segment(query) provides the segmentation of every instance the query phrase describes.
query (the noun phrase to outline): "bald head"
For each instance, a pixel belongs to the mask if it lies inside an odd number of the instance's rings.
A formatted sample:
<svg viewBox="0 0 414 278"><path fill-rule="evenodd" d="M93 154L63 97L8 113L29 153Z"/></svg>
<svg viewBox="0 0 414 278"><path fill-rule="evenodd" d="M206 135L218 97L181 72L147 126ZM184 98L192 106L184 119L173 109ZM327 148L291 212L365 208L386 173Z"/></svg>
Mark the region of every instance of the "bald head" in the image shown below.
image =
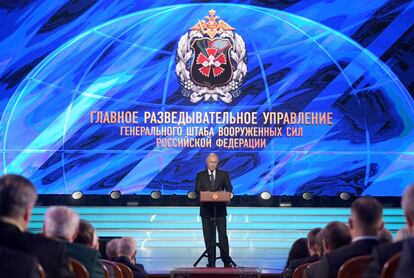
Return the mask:
<svg viewBox="0 0 414 278"><path fill-rule="evenodd" d="M118 243L118 249L117 249L119 257L120 256L127 256L128 258L132 258L135 256L136 252L136 244L135 240L131 237L124 237L120 239Z"/></svg>

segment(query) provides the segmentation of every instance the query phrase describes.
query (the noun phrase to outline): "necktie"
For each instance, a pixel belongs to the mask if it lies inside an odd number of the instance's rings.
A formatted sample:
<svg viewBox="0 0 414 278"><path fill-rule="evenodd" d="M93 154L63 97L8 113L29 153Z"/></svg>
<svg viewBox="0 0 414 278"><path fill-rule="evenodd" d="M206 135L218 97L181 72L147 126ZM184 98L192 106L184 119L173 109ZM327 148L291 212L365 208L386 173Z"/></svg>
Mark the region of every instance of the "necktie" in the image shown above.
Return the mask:
<svg viewBox="0 0 414 278"><path fill-rule="evenodd" d="M210 186L213 191L215 191L215 180L213 172L210 172Z"/></svg>

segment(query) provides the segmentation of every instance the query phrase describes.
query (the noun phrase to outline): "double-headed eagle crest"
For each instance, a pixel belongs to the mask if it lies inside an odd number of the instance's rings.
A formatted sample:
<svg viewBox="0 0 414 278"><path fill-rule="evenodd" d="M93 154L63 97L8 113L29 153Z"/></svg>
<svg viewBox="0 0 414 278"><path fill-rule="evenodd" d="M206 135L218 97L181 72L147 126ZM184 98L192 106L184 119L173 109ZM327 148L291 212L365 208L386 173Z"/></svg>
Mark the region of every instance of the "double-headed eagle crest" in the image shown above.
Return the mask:
<svg viewBox="0 0 414 278"><path fill-rule="evenodd" d="M190 98L191 102L196 103L202 101L216 101L220 100L226 103L229 103L240 94L240 87L247 72L247 62L245 44L241 36L236 33L234 28L219 18L214 10L210 10L204 20L200 20L185 34L180 39L177 50L177 56L176 73L179 79L183 95Z"/></svg>

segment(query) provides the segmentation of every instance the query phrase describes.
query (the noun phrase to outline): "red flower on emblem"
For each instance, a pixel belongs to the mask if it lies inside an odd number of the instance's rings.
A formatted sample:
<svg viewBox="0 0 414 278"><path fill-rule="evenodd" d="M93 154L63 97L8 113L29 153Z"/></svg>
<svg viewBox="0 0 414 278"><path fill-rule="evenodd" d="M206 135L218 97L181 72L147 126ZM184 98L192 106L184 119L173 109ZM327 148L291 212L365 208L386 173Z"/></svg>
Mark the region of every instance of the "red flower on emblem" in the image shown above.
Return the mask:
<svg viewBox="0 0 414 278"><path fill-rule="evenodd" d="M202 65L202 67L198 69L202 75L203 75L208 78L212 70L214 77L218 76L224 72L224 68L220 66L223 64L226 64L227 62L225 55L221 53L216 57L218 50L217 48L208 47L206 50L208 57L206 57L203 53L199 53L196 62L198 65Z"/></svg>

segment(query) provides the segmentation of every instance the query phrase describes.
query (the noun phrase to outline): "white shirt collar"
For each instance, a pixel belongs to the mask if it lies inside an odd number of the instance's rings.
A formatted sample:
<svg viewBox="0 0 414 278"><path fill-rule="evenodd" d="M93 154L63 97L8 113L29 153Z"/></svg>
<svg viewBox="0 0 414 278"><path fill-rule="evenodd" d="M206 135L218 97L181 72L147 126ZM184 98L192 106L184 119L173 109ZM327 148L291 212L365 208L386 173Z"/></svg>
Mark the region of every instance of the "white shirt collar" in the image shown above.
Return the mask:
<svg viewBox="0 0 414 278"><path fill-rule="evenodd" d="M354 242L361 240L372 239L378 240L376 239L379 239L375 236L360 236L355 238L351 241Z"/></svg>

